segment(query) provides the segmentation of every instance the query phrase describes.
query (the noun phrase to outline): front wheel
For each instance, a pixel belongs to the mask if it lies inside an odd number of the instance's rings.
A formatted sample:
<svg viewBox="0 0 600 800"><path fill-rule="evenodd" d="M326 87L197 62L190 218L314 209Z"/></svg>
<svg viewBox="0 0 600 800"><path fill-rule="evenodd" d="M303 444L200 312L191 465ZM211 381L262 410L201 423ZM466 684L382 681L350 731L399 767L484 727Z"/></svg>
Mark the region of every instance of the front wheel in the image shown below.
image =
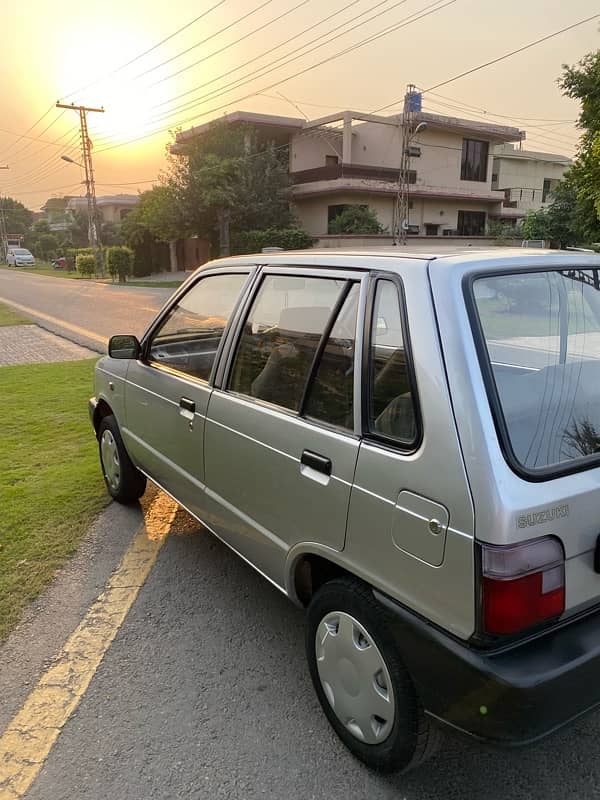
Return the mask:
<svg viewBox="0 0 600 800"><path fill-rule="evenodd" d="M401 658L398 646L385 623L385 613L367 585L353 578L338 578L325 584L315 595L309 607L306 646L310 672L318 698L330 723L340 738L352 753L371 768L383 772L406 770L420 764L434 752L439 734L425 716L411 679Z"/></svg>
<svg viewBox="0 0 600 800"><path fill-rule="evenodd" d="M108 415L101 420L98 431L99 452L105 483L109 494L120 503L126 504L138 500L144 493L146 486L146 478L134 465L131 461L124 446L116 420L113 415Z"/></svg>

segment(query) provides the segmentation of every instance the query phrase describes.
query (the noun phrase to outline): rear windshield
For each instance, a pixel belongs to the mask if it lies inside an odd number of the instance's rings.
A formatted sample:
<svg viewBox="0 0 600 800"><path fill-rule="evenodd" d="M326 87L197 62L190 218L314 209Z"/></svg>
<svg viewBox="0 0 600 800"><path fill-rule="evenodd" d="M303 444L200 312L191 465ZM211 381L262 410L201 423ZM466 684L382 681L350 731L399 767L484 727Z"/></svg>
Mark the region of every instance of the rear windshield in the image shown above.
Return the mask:
<svg viewBox="0 0 600 800"><path fill-rule="evenodd" d="M483 333L488 362L495 386L497 404L511 451L519 464L528 471L572 467L574 460L600 456L600 269L569 269L482 277L473 282L474 299Z"/></svg>

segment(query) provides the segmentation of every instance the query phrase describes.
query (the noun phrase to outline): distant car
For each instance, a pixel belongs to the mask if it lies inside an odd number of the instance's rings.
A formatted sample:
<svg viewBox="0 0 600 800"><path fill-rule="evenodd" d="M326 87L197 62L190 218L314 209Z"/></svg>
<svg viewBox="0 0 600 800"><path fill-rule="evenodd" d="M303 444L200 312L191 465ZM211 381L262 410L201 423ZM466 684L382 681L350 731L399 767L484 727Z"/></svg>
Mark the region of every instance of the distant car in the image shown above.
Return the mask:
<svg viewBox="0 0 600 800"><path fill-rule="evenodd" d="M29 250L22 248L9 248L7 252L7 262L8 266L33 266L35 263L35 258Z"/></svg>

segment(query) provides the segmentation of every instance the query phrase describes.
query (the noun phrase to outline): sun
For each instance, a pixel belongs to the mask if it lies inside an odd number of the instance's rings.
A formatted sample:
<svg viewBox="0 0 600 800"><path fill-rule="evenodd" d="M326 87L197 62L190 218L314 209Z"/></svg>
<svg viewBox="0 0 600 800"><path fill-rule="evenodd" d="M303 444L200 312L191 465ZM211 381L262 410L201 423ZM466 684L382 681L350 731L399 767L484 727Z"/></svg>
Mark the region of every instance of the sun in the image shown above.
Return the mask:
<svg viewBox="0 0 600 800"><path fill-rule="evenodd" d="M157 83L164 75L163 68L150 70L161 59L155 54L144 57L127 66L123 66L150 47L153 35L143 36L138 27L114 29L99 22L93 38L84 39L73 34L59 61L58 84L66 93L61 96L61 102L79 104L104 109L103 113L89 113L88 120L90 137L96 149L144 136L161 125L157 106L167 100L169 91L167 83Z"/></svg>

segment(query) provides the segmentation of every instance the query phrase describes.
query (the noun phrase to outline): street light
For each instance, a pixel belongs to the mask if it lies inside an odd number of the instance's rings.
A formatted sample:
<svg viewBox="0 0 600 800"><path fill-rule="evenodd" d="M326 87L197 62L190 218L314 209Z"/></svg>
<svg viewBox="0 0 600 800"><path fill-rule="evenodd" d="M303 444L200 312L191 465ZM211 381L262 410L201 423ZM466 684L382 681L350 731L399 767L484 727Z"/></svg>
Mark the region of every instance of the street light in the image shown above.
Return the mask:
<svg viewBox="0 0 600 800"><path fill-rule="evenodd" d="M77 162L69 156L67 155L61 155L61 159L69 163L71 163L83 168L83 165L78 162Z"/></svg>

